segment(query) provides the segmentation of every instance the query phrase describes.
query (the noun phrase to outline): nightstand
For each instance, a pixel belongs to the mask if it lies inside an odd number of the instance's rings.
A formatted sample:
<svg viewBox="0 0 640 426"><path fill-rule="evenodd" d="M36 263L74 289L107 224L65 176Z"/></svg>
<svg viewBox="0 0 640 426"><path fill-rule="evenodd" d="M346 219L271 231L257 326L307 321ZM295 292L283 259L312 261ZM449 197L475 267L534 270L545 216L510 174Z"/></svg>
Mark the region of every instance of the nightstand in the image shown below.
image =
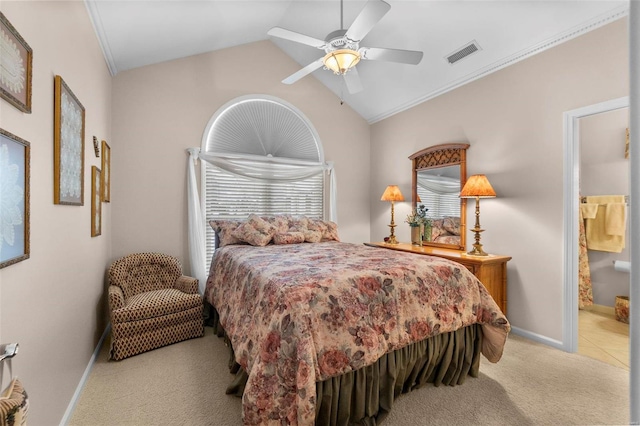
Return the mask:
<svg viewBox="0 0 640 426"><path fill-rule="evenodd" d="M389 244L382 242L364 244L368 246L383 248L419 254L435 256L445 258L460 263L474 274L486 288L497 304L505 315L507 314L507 273L506 264L511 258L510 256L494 255L490 254L486 256L475 256L469 255L465 252L450 249L427 246L418 246L407 243Z"/></svg>

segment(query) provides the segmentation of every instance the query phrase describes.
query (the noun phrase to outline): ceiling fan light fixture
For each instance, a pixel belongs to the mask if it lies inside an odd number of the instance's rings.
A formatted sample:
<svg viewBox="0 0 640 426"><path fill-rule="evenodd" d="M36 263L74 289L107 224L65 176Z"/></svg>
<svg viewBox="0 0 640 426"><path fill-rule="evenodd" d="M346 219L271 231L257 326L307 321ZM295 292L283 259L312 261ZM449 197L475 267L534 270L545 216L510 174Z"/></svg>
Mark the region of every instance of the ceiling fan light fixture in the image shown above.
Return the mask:
<svg viewBox="0 0 640 426"><path fill-rule="evenodd" d="M348 49L339 49L327 53L323 59L324 65L338 75L343 75L360 61L361 57L360 53L354 50Z"/></svg>

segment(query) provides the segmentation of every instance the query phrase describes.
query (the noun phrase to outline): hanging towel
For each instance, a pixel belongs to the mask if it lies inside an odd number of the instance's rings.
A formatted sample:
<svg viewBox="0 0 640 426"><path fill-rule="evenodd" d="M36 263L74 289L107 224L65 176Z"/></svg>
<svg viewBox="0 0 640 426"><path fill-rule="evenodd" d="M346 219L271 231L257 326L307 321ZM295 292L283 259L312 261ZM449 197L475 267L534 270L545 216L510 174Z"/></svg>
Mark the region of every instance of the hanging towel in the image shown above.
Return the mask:
<svg viewBox="0 0 640 426"><path fill-rule="evenodd" d="M586 234L583 216L583 209L580 209L579 214L579 247L578 258L579 262L578 267L578 282L579 286L578 305L579 310L584 308L584 307L593 305L593 296L592 285L588 255L587 250ZM595 205L596 209L597 211L597 205Z"/></svg>
<svg viewBox="0 0 640 426"><path fill-rule="evenodd" d="M597 212L598 208L598 204L590 203L581 203L580 206L582 217L584 219L595 219L596 217Z"/></svg>
<svg viewBox="0 0 640 426"><path fill-rule="evenodd" d="M586 196L587 204L599 204L595 219L586 219L586 230L587 248L592 250L621 253L625 246L625 239L624 232L621 234L611 235L607 233L607 204L622 204L624 207L624 196ZM624 210L622 208L623 218L613 216L610 218L612 230L616 228L617 224L622 223L624 227Z"/></svg>
<svg viewBox="0 0 640 426"><path fill-rule="evenodd" d="M625 235L626 227L626 207L625 203L607 203L605 210L605 230L608 235Z"/></svg>

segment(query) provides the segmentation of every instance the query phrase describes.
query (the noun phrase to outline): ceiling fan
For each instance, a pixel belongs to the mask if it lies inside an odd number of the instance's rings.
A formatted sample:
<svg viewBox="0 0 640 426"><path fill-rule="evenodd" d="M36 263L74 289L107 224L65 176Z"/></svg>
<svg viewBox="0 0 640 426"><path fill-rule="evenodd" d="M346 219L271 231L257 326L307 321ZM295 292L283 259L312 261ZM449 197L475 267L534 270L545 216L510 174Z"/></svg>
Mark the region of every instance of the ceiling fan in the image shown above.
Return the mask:
<svg viewBox="0 0 640 426"><path fill-rule="evenodd" d="M274 27L268 31L268 35L300 43L324 50L325 55L281 81L286 84L291 84L299 80L322 66L343 77L348 91L352 94L362 91L363 87L355 66L361 59L394 62L417 65L423 57L423 52L417 51L359 46L362 40L390 9L391 5L381 0L369 0L349 28L344 31L342 22L343 4L341 0L341 29L332 32L323 40L278 27Z"/></svg>

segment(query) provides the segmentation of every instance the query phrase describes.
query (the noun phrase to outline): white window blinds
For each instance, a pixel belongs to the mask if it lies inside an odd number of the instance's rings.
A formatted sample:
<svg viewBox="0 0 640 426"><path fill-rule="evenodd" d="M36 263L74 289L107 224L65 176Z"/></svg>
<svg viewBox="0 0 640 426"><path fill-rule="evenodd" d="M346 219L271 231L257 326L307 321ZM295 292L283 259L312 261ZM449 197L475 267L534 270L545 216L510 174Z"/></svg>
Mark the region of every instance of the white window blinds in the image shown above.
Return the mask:
<svg viewBox="0 0 640 426"><path fill-rule="evenodd" d="M439 176L429 176L427 177L419 177L417 189L418 196L422 203L428 208L427 217L432 218L439 218L451 216L460 217L460 207L461 201L459 197L460 187L460 181L455 179Z"/></svg>
<svg viewBox="0 0 640 426"><path fill-rule="evenodd" d="M460 217L460 206L461 200L457 194L437 194L418 188L418 195L424 205L428 208L427 217L431 218L456 217Z"/></svg>

